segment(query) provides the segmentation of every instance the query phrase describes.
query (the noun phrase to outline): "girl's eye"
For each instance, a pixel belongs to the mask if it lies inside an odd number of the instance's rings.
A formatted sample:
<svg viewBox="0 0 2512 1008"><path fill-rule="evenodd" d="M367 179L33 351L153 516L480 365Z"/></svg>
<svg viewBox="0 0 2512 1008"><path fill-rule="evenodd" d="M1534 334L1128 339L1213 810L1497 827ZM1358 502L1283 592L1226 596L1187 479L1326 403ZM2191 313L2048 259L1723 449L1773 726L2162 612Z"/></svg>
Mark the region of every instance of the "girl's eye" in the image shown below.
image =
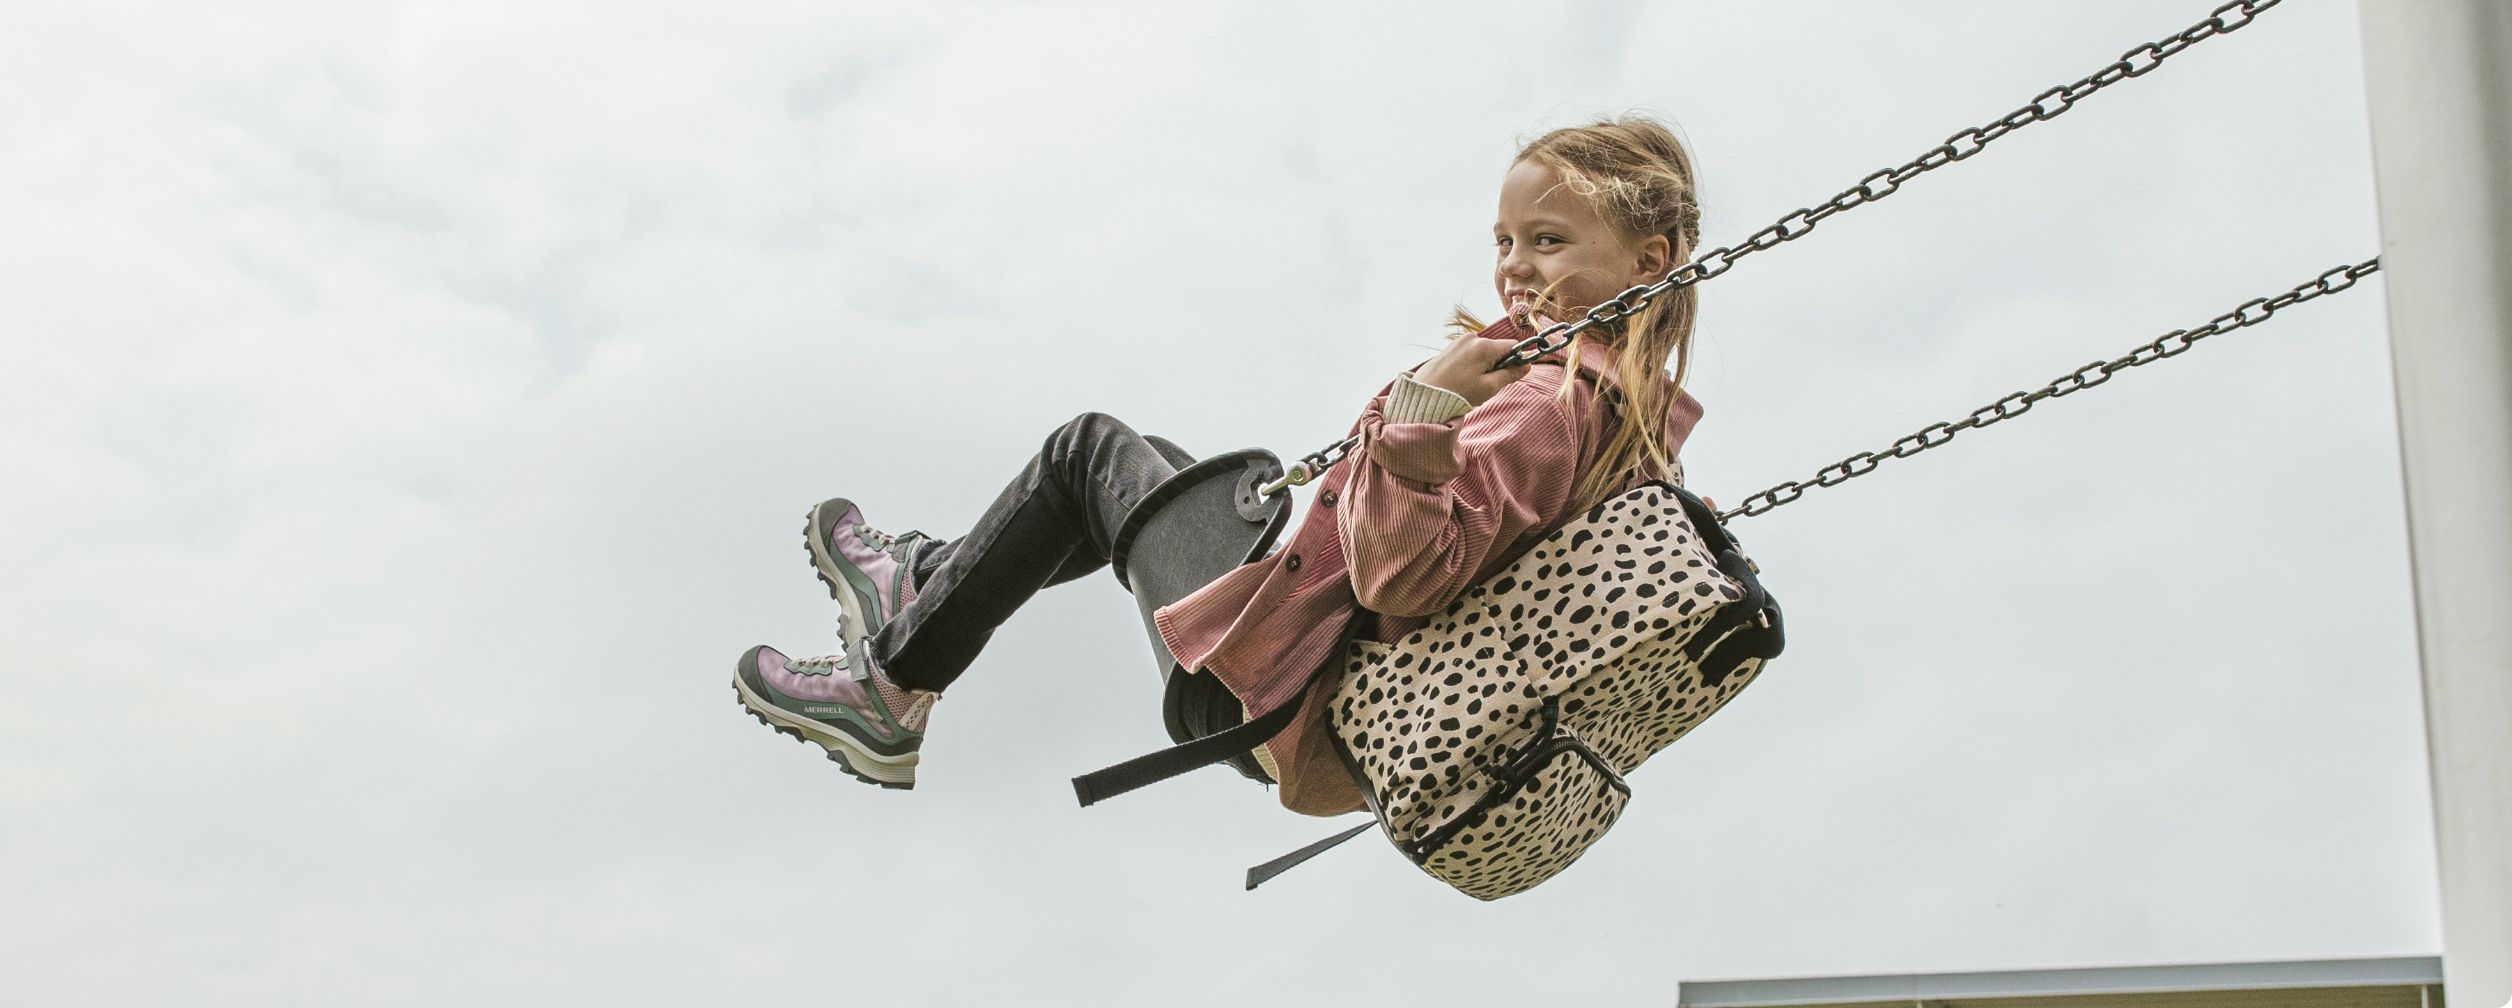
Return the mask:
<svg viewBox="0 0 2512 1008"><path fill-rule="evenodd" d="M1564 241L1560 238L1552 235L1545 235L1537 237L1536 241L1538 245L1553 244L1558 244Z"/></svg>

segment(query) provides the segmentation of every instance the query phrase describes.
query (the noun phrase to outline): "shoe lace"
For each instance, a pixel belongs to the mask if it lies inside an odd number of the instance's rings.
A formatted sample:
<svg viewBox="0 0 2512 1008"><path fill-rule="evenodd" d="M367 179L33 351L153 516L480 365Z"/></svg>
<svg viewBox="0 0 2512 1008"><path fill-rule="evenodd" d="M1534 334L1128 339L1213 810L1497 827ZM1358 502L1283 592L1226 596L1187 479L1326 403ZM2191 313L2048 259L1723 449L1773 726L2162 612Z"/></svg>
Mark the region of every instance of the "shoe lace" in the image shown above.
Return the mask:
<svg viewBox="0 0 2512 1008"><path fill-rule="evenodd" d="M889 682L883 677L874 677L872 696L876 702L904 727L915 732L922 731L939 696L938 692L906 688ZM847 654L833 654L787 661L786 667L801 674L822 674L851 675L853 666Z"/></svg>
<svg viewBox="0 0 2512 1008"><path fill-rule="evenodd" d="M915 530L894 534L888 533L871 526L858 524L854 530L858 539L873 549L889 553L903 563L912 559L913 554L909 547L913 542L930 538L925 533Z"/></svg>
<svg viewBox="0 0 2512 1008"><path fill-rule="evenodd" d="M868 545L875 549L897 553L905 543L932 538L918 530L911 530L901 533L888 533L867 525L857 525L856 531L857 536Z"/></svg>

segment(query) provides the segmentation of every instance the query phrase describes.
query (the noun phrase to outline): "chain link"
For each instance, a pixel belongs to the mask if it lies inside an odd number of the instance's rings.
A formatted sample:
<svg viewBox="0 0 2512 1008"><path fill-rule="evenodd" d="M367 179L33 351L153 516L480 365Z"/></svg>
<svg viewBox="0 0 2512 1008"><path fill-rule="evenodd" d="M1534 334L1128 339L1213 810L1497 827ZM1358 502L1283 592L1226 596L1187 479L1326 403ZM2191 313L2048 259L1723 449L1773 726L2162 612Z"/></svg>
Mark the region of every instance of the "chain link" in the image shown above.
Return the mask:
<svg viewBox="0 0 2512 1008"><path fill-rule="evenodd" d="M1652 300L1725 273L1743 258L1808 234L1821 222L1837 214L1891 196L1903 183L1926 172L1971 157L1996 140L2028 124L2050 120L2072 108L2076 102L2112 84L2150 72L2173 55L2204 39L2236 30L2284 0L2232 0L2215 8L2209 17L2165 39L2136 46L2111 63L2078 81L2045 89L2029 103L1987 125L1965 128L1901 166L1877 170L1819 206L1794 210L1735 245L1712 248L1654 283L1634 286L1593 307L1576 321L1556 322L1517 343L1492 369L1499 370L1524 364L1567 346L1574 337L1592 328L1617 322L1645 308ZM1346 456L1359 439L1351 437L1304 456L1263 491L1268 495L1303 485Z"/></svg>
<svg viewBox="0 0 2512 1008"><path fill-rule="evenodd" d="M2120 371L2182 354L2206 337L2259 324L2285 308L2348 289L2360 279L2381 269L2378 257L2355 265L2335 267L2291 290L2270 297L2254 298L2194 329L2173 330L2117 359L2088 363L2034 391L2011 393L1959 420L1936 423L1896 440L1886 450L1858 453L1822 469L1809 481L1787 481L1749 497L1740 506L1719 514L1722 521L1759 515L1800 498L1809 489L1834 486L1872 471L1887 459L1906 458L1945 444L1961 431L1989 426L2025 414L2035 403L2096 387Z"/></svg>
<svg viewBox="0 0 2512 1008"><path fill-rule="evenodd" d="M1305 455L1287 468L1282 476L1262 488L1262 494L1269 496L1291 488L1307 484L1333 465L1341 461L1361 440L1356 434Z"/></svg>
<svg viewBox="0 0 2512 1008"><path fill-rule="evenodd" d="M2233 0L2214 9L2209 17L2165 39L2136 46L2108 65L2078 81L2045 89L2029 103L1984 126L1967 127L1902 165L1875 171L1819 206L1794 210L1735 245L1710 249L1653 284L1633 286L1591 309L1579 320L1555 323L1516 344L1494 370L1520 365L1567 346L1573 337L1593 327L1611 324L1640 310L1656 298L1725 273L1745 257L1802 237L1831 216L1891 196L1903 183L1926 172L1970 158L1995 141L2027 125L2056 118L2080 100L2118 82L2150 72L2167 59L2202 40L2239 29L2283 0Z"/></svg>

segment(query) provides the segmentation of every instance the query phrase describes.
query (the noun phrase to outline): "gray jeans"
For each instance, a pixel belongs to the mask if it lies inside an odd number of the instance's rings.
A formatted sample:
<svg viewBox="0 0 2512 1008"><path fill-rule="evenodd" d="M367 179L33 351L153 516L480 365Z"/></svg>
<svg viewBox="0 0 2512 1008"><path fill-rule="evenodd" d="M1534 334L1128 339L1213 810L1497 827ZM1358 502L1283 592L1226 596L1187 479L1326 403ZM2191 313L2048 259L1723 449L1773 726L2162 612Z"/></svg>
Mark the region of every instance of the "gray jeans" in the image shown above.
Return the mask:
<svg viewBox="0 0 2512 1008"><path fill-rule="evenodd" d="M913 561L917 595L872 639L871 648L883 671L901 686L938 691L948 686L972 663L994 631L1037 591L1088 575L1108 565L1114 534L1136 503L1194 458L1163 438L1142 435L1111 416L1088 412L1057 428L967 534L952 541L927 545Z"/></svg>

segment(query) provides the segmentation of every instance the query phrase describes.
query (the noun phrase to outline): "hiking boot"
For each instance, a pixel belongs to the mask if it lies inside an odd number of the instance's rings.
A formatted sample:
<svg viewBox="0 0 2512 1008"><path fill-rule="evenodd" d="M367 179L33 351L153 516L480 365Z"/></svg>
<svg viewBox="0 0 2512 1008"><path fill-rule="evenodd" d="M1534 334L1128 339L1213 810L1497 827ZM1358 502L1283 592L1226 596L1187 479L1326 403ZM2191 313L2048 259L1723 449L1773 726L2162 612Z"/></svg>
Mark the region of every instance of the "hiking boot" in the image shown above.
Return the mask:
<svg viewBox="0 0 2512 1008"><path fill-rule="evenodd" d="M857 779L889 788L913 788L924 726L937 693L898 687L872 667L861 640L845 654L794 660L766 645L755 646L741 657L733 683L742 705L763 724L801 740L821 745L832 759Z"/></svg>
<svg viewBox="0 0 2512 1008"><path fill-rule="evenodd" d="M911 571L917 551L932 538L916 530L894 536L865 525L859 508L846 498L833 498L811 508L803 535L816 572L843 611L841 639L851 651L856 642L876 634L915 594Z"/></svg>

